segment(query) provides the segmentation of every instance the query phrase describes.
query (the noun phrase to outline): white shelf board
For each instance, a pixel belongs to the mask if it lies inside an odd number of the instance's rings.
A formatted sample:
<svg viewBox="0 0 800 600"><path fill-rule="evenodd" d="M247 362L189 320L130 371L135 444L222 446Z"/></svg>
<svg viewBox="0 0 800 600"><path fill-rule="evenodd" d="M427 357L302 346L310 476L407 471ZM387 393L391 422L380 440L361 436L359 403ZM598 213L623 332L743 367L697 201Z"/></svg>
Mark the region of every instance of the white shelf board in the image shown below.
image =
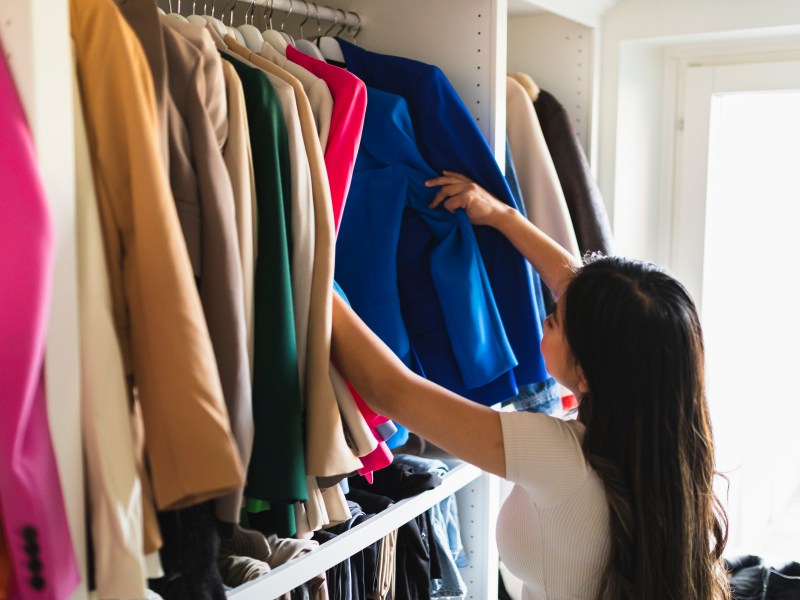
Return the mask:
<svg viewBox="0 0 800 600"><path fill-rule="evenodd" d="M552 13L590 27L599 27L602 17L618 0L508 0L508 17L524 16L544 12Z"/></svg>
<svg viewBox="0 0 800 600"><path fill-rule="evenodd" d="M472 465L463 462L451 470L443 479L442 484L438 487L394 504L385 510L341 535L321 545L314 551L292 560L260 578L232 590L228 593L228 597L237 600L271 600L293 589L387 535L478 478L483 471Z"/></svg>

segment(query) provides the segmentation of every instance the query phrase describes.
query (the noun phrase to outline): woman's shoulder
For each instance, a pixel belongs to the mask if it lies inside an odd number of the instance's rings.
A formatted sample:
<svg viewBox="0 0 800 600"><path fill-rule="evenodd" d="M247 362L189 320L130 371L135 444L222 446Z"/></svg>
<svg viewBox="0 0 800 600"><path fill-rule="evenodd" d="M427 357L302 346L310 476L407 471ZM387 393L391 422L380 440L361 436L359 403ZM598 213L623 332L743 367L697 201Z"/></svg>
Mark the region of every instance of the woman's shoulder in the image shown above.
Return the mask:
<svg viewBox="0 0 800 600"><path fill-rule="evenodd" d="M506 478L525 487L530 492L542 498L561 498L584 483L592 473L581 448L585 428L582 423L574 420L566 420L539 413L513 412L501 412L501 420L506 466Z"/></svg>

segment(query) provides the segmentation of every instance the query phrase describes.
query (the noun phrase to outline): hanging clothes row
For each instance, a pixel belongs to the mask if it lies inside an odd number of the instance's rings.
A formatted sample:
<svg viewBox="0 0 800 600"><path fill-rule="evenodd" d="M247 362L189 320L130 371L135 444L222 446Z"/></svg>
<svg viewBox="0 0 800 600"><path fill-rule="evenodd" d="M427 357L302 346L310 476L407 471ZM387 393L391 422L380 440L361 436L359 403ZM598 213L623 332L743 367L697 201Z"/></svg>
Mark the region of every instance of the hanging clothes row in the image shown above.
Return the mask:
<svg viewBox="0 0 800 600"><path fill-rule="evenodd" d="M513 73L506 78L507 133L512 157L518 172L519 182L529 218L546 233L576 255L595 252L611 255L614 251L613 238L604 203L584 152L565 109L552 94L539 88L529 74Z"/></svg>
<svg viewBox="0 0 800 600"><path fill-rule="evenodd" d="M97 255L107 265L109 297L87 297L86 314L108 315L104 349L87 341L82 359L88 380L115 378L115 421L129 430L101 461L105 432L93 411L85 423L93 557L92 586L103 597L144 597L147 583L165 597L217 598L238 562L236 551L271 557L267 535L308 536L316 529L352 518L338 481L357 472L367 474L392 462L385 442L396 430L386 419L372 412L330 365L331 296L334 260L334 208L340 217L350 178L341 167L354 164L364 118L365 94L356 77L316 66L319 77L261 41L257 54L232 38L220 39L217 30L160 14L148 0L95 1L71 4L72 34L76 49L77 103L85 117L87 146L81 202L96 192L102 244L86 250L82 271L99 281ZM123 487L112 480L118 456L127 465ZM113 362L115 343L118 369L97 369L99 355ZM121 513L129 527L108 523ZM362 101L348 97L360 85ZM336 185L329 184L328 172L337 174ZM329 89L340 90L337 103Z"/></svg>
<svg viewBox="0 0 800 600"><path fill-rule="evenodd" d="M411 369L439 384L483 404L510 403L528 410L551 411L556 395L539 350L545 307L539 276L500 234L489 228L473 228L465 214L427 208L435 192L423 183L443 170L460 171L533 219L550 218L574 253L592 235L584 217L577 242L569 217L578 201L560 190L552 164L537 156L549 181L530 180L521 143L508 134L520 181L502 171L468 111L440 69L417 61L370 52L344 40L329 38L292 45L275 31L237 30L196 14L188 20L160 13L152 0L70 0L70 26L74 45L77 207L83 430L90 554L89 585L102 598L144 598L154 590L164 598L223 598L225 589L261 575L324 541L328 532L350 528L362 517L350 510L357 495L365 512L375 512L387 501L367 498L357 477L352 496L346 498L347 478L359 473L371 485L375 472L398 466L390 449L406 442L408 433L371 409L329 361L334 289ZM0 579L25 597L44 587L52 598L66 598L77 581L47 429L40 380L48 279L46 214L26 231L41 231L41 253L27 270L35 312L16 319L29 351L16 371L26 377L13 405L20 416L2 436L3 444L19 444L18 431L29 432L37 445L7 472L37 467L36 478L4 478L0 499L5 540L0 535ZM400 531L377 547L375 590L388 595L398 546L414 546L424 528L442 540L453 529L454 499L412 532ZM439 595L466 593L454 565L459 551L440 556L427 547L429 585L406 581L405 587ZM8 74L0 83L12 151L14 160L31 155L30 142ZM32 161L19 167L8 155L1 162L35 209L41 202ZM36 496L56 503L56 509L23 522L16 510L22 484L35 514ZM323 573L302 592L315 599L328 597ZM589 216L598 219L597 195L589 192ZM1 262L3 270L24 264Z"/></svg>

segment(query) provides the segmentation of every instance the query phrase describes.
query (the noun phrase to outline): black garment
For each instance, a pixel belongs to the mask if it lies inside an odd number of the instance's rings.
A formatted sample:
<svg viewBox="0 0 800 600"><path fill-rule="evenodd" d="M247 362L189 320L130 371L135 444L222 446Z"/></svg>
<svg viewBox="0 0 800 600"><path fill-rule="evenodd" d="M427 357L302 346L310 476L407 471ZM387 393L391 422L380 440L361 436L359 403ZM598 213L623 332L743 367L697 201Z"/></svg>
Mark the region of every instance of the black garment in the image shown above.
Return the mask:
<svg viewBox="0 0 800 600"><path fill-rule="evenodd" d="M792 562L778 569L771 568L768 573L766 579L766 587L764 600L800 600L800 563Z"/></svg>
<svg viewBox="0 0 800 600"><path fill-rule="evenodd" d="M160 557L165 574L162 578L149 581L149 586L166 600L227 600L221 576L217 566L219 543L216 530L217 521L213 513L212 502L205 503L174 511L162 511L158 513L158 520L164 544L160 552Z"/></svg>
<svg viewBox="0 0 800 600"><path fill-rule="evenodd" d="M361 551L349 557L326 572L330 600L367 600L367 583L368 575L364 568L367 563L371 564L373 571L376 564L379 541L368 546ZM368 519L370 515L366 514L358 504L352 501L348 501L348 505L352 518L331 528L315 532L313 538L321 544L342 534ZM374 572L371 577L374 581Z"/></svg>
<svg viewBox="0 0 800 600"><path fill-rule="evenodd" d="M347 495L347 498L359 504L364 511L370 516L377 514L381 512L394 503L388 497L373 493L369 491L351 487ZM363 577L364 577L365 589L368 598L374 597L378 582L378 554L380 551L380 540L373 545L375 551L364 552Z"/></svg>
<svg viewBox="0 0 800 600"><path fill-rule="evenodd" d="M406 524L398 530L396 562L396 573L395 590L397 599L430 600L431 579L441 579L441 568L435 546L429 512L425 512Z"/></svg>
<svg viewBox="0 0 800 600"><path fill-rule="evenodd" d="M587 158L573 129L567 112L554 96L546 91L541 90L534 106L562 188L581 252L598 251L608 255L613 254L613 238L606 210L597 184L592 174Z"/></svg>
<svg viewBox="0 0 800 600"><path fill-rule="evenodd" d="M373 493L383 495L394 501L398 501L437 487L441 484L441 477L433 473L414 473L410 467L394 462L386 468L373 472L374 481L371 485L362 477L352 477L349 483L351 488L367 490Z"/></svg>

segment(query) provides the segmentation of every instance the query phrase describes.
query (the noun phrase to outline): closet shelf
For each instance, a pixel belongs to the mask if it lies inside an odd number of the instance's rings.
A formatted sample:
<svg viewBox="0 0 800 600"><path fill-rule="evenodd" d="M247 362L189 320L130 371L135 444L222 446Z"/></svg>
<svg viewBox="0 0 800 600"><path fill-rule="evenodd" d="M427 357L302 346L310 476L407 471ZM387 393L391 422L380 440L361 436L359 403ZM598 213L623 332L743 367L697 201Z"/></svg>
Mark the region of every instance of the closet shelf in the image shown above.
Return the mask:
<svg viewBox="0 0 800 600"><path fill-rule="evenodd" d="M541 13L552 13L590 27L599 27L604 14L619 1L617 0L508 0L507 7L509 17L518 17Z"/></svg>
<svg viewBox="0 0 800 600"><path fill-rule="evenodd" d="M232 590L228 593L228 597L237 600L265 600L277 597L300 585L385 536L475 480L481 475L481 470L474 466L466 463L461 463L449 471L439 487L393 504L385 510L341 535L321 545L314 551L292 560L260 578Z"/></svg>

